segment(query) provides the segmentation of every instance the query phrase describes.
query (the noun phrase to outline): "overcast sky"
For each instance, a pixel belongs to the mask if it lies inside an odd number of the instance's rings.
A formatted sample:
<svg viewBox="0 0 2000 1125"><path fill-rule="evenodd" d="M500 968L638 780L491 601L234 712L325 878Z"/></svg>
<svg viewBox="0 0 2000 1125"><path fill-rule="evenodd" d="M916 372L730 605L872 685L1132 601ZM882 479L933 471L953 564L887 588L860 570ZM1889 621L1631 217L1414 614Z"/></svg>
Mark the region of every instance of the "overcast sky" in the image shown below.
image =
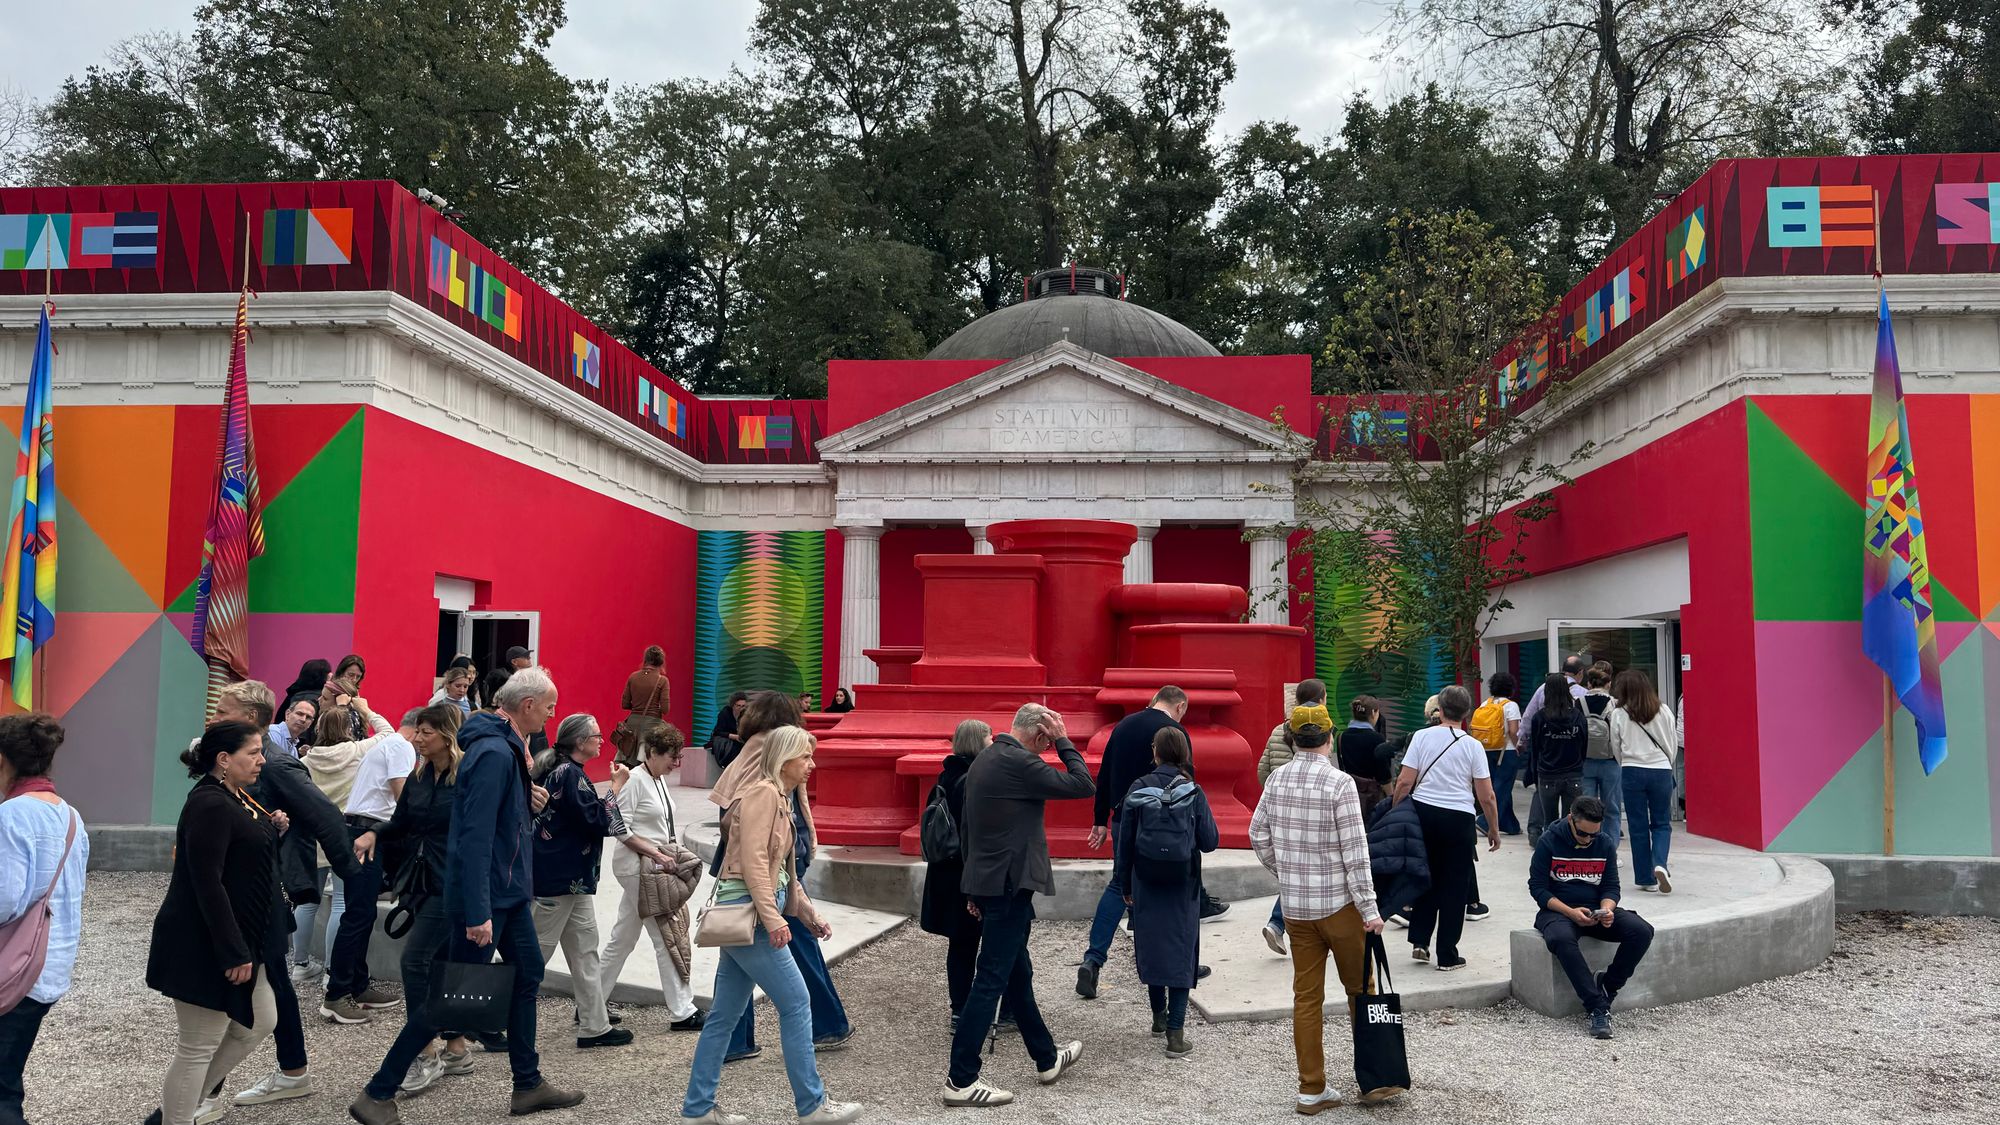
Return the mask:
<svg viewBox="0 0 2000 1125"><path fill-rule="evenodd" d="M1385 11L1379 0L1215 0L1231 21L1238 76L1227 92L1223 128L1232 133L1257 119L1290 119L1311 137L1337 129L1342 108L1356 89L1405 93L1413 80L1399 71L1387 71L1373 59ZM756 7L754 0L568 0L569 24L553 39L553 61L572 77L609 79L615 86L687 76L718 77L744 59L748 28ZM198 0L71 0L57 5L19 0L0 24L0 56L10 60L0 78L41 99L57 91L63 78L101 59L108 47L124 37L150 29L191 30Z"/></svg>

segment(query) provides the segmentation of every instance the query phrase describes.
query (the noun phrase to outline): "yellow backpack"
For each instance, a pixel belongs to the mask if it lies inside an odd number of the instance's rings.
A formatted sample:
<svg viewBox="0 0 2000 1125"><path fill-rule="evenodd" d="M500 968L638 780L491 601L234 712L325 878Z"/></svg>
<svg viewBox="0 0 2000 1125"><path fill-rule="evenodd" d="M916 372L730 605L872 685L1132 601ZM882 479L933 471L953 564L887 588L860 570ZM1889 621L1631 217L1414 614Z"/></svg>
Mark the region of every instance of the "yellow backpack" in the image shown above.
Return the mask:
<svg viewBox="0 0 2000 1125"><path fill-rule="evenodd" d="M1486 700L1473 714L1468 725L1468 732L1488 750L1504 750L1507 744L1505 710L1508 700L1498 697Z"/></svg>

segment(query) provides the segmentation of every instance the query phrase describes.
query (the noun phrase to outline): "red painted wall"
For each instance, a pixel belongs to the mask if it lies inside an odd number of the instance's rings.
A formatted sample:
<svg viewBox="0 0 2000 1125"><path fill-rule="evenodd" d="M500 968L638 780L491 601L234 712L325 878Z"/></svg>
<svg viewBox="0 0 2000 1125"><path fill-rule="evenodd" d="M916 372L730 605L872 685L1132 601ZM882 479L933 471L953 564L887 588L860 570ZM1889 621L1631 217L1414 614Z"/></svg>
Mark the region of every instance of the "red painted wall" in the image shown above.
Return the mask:
<svg viewBox="0 0 2000 1125"><path fill-rule="evenodd" d="M1682 649L1700 657L1683 677L1683 689L1703 702L1692 713L1686 772L1690 831L1761 849L1766 835L1761 821L1748 468L1745 411L1739 400L1625 457L1594 468L1557 493L1558 514L1534 529L1525 547L1528 569L1540 576L1682 537L1688 542L1691 599L1682 622Z"/></svg>
<svg viewBox="0 0 2000 1125"><path fill-rule="evenodd" d="M1249 574L1249 545L1242 540L1240 529L1229 527L1165 525L1157 533L1153 543L1154 581L1164 583L1216 583L1246 587Z"/></svg>
<svg viewBox="0 0 2000 1125"><path fill-rule="evenodd" d="M884 646L921 644L925 586L914 561L918 554L969 554L974 550L970 531L961 527L901 527L889 529L882 537L880 549L881 608L880 643Z"/></svg>
<svg viewBox="0 0 2000 1125"><path fill-rule="evenodd" d="M559 692L558 717L588 710L608 729L623 717L618 705L624 682L649 643L665 646L673 693L669 719L699 740L712 716L701 717L699 732L690 727L696 534L686 527L371 407L366 412L356 575L355 648L368 658L371 701L383 715L395 715L430 698L439 607L433 591L436 574L447 574L490 585L488 608L540 612L539 659L555 677ZM607 755L590 772L604 777Z"/></svg>

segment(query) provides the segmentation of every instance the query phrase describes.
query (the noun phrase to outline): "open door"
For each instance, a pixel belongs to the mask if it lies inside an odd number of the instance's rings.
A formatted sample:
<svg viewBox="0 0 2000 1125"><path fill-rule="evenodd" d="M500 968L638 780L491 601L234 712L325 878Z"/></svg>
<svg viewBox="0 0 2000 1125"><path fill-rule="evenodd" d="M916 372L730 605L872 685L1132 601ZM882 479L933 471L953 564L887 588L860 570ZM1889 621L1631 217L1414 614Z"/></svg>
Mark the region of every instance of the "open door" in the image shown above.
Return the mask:
<svg viewBox="0 0 2000 1125"><path fill-rule="evenodd" d="M525 647L532 653L539 653L539 612L533 611L466 610L458 615L458 651L469 654L481 674L503 664L506 650L515 646Z"/></svg>
<svg viewBox="0 0 2000 1125"><path fill-rule="evenodd" d="M1560 672L1565 655L1581 652L1596 660L1609 660L1616 672L1635 667L1648 673L1663 702L1672 707L1676 701L1678 680L1677 657L1673 650L1673 623L1666 620L1642 619L1585 620L1551 620L1548 624L1548 656L1551 673Z"/></svg>

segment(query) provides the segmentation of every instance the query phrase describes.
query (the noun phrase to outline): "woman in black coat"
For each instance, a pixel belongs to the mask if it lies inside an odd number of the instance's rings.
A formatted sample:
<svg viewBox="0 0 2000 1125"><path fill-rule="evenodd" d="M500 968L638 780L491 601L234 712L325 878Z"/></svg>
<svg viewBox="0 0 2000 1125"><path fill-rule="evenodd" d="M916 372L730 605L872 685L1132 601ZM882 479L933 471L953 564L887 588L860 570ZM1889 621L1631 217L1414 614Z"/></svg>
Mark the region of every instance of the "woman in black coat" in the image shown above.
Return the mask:
<svg viewBox="0 0 2000 1125"><path fill-rule="evenodd" d="M1184 1030L1188 997L1198 978L1202 854L1219 847L1219 833L1204 792L1193 783L1190 748L1185 734L1175 726L1157 731L1153 743L1154 770L1134 783L1116 820L1119 833L1114 878L1127 889L1138 977L1148 987L1154 1034L1166 1036L1165 1051L1170 1058L1182 1058L1192 1051ZM1150 864L1139 851L1140 836L1154 817L1173 823L1188 823L1193 833L1188 861L1169 870Z"/></svg>
<svg viewBox="0 0 2000 1125"><path fill-rule="evenodd" d="M947 986L954 1027L972 984L982 926L961 889L962 858L932 862L927 865L919 921L923 931L947 937ZM975 756L993 741L990 725L970 718L961 722L954 733L952 755L945 760L937 784L955 824L963 824L965 780Z"/></svg>
<svg viewBox="0 0 2000 1125"><path fill-rule="evenodd" d="M147 985L174 1000L180 1040L164 1082L159 1119L166 1125L188 1125L211 1106L203 1101L276 1026L275 996L262 968L267 946L284 938L285 907L276 864L278 831L271 815L246 792L262 772L264 731L247 722L213 724L183 757L195 782L179 818L171 882L154 924L146 972Z"/></svg>

